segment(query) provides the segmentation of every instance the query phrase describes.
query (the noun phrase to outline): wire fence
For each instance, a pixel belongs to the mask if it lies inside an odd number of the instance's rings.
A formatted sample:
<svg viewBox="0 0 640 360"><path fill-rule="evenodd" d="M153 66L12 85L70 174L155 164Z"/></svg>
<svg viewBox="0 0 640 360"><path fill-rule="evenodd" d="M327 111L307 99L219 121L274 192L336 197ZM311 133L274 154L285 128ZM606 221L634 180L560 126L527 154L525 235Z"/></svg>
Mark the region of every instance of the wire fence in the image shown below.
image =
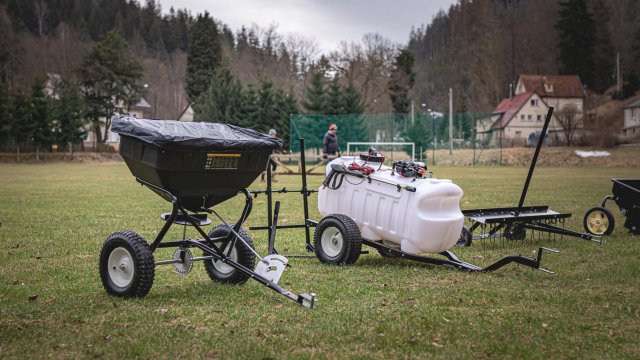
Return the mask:
<svg viewBox="0 0 640 360"><path fill-rule="evenodd" d="M511 125L505 129L495 128L497 114L468 112L452 114L452 139L449 135L449 114L445 113L390 114L312 115L299 114L290 116L290 152L299 152L298 138L304 138L308 154L321 154L322 140L330 124L336 124L338 128L338 138L341 151L345 153L348 143L397 143L402 142L413 143L415 147L415 160L433 163L470 164L503 164L505 160L505 149L533 148L538 140L543 122L520 123ZM560 128L551 128L544 145L562 144L562 132ZM410 158L410 148L404 145L404 153ZM386 151L399 151L397 147L391 146ZM366 151L365 147L356 149L360 151Z"/></svg>

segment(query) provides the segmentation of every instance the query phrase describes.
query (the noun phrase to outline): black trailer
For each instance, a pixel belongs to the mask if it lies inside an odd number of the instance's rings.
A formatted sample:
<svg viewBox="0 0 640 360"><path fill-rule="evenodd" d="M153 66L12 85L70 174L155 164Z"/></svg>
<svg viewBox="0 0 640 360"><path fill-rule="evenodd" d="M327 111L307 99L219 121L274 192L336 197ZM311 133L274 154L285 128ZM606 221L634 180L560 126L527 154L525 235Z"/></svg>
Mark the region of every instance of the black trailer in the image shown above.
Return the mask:
<svg viewBox="0 0 640 360"><path fill-rule="evenodd" d="M600 206L588 210L585 215L583 220L583 224L586 231L592 234L601 235L608 235L614 230L615 224L615 219L612 213L605 207L608 200L614 200L618 206L622 214L626 220L624 226L629 229L632 234L636 235L640 235L640 179L617 179L613 179L612 195L607 195L604 199Z"/></svg>
<svg viewBox="0 0 640 360"><path fill-rule="evenodd" d="M266 167L273 149L283 146L281 141L253 130L227 125L211 123L187 123L175 121L158 121L121 117L113 119L113 131L121 134L120 153L136 180L172 204L172 210L161 215L165 222L154 241L150 245L141 235L129 230L118 231L107 238L100 253L100 273L103 284L108 294L124 297L141 297L147 295L153 283L155 265L173 265L175 273L185 275L191 271L194 261L203 261L208 275L213 281L229 284L241 284L251 278L305 307L313 307L316 300L314 294L295 294L282 288L277 284L287 264L287 258L276 255L262 257L255 251L252 238L242 227L252 210L252 197L246 189ZM245 196L245 205L237 221L230 224L217 213L213 207L239 194ZM182 239L164 241L165 235L174 224L184 226ZM176 248L171 259L157 261L153 253L160 248ZM214 215L221 223L207 233L202 228L212 222L206 215ZM186 238L186 226L193 226L202 238ZM198 249L203 255L194 257L190 249ZM256 258L258 263L254 270Z"/></svg>
<svg viewBox="0 0 640 360"><path fill-rule="evenodd" d="M602 234L583 233L563 228L565 220L571 217L571 213L560 213L552 210L547 206L524 206L525 201L529 186L547 130L553 115L554 107L549 107L540 137L539 137L532 161L529 168L527 177L517 207L509 207L476 209L462 210L471 225L463 227L460 238L456 246L470 246L474 240L483 240L501 238L508 241L525 239L529 233L533 238L536 233L538 238L555 235L576 237L587 240L602 243Z"/></svg>

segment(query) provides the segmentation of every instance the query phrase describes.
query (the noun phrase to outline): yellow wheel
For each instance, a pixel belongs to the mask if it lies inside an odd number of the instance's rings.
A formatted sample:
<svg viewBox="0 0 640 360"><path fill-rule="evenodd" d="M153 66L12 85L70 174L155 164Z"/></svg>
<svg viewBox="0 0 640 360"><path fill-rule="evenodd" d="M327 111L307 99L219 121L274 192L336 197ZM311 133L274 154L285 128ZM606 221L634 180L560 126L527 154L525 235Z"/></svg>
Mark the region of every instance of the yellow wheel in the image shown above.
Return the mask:
<svg viewBox="0 0 640 360"><path fill-rule="evenodd" d="M591 234L598 235L609 235L613 231L615 224L615 220L613 216L610 211L603 207L594 207L586 212L583 222L584 227L587 232Z"/></svg>

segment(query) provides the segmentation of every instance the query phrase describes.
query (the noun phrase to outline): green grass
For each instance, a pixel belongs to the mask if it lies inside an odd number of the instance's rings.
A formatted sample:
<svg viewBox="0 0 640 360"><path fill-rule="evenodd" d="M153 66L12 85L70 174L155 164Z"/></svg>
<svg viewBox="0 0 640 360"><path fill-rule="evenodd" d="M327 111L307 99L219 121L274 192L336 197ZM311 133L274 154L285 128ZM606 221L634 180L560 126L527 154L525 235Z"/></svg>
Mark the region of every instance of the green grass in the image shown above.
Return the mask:
<svg viewBox="0 0 640 360"><path fill-rule="evenodd" d="M393 259L383 259L374 252L362 256L355 265L346 267L323 266L316 259L291 259L292 266L284 274L280 285L295 292L317 292L319 300L315 309L307 310L252 281L238 287L213 284L199 262L186 278L173 274L170 266L158 267L152 291L143 299L124 300L106 295L97 272L100 247L109 234L121 229L132 229L151 240L163 224L158 215L170 208L168 203L136 183L124 164L59 164L55 165L0 165L0 358L151 357L288 358L579 358L640 358L640 237L628 235L619 212L612 203L618 225L604 246L577 239L501 246L476 244L468 249L454 249L462 259L483 265L515 252L530 255L540 244L561 250L559 255L545 255L543 265L558 272L555 277L520 266L510 266L493 273L467 273ZM567 227L581 231L583 213L611 192L610 177L640 177L638 168L540 168L536 172L526 204L549 204L554 210L575 213ZM522 167L435 167L437 177L451 178L465 190L462 208L506 206L516 204L527 169ZM303 231L280 230L277 248L291 255L304 253ZM301 197L284 195L280 224L302 222ZM265 224L265 197L257 198L248 225ZM244 201L238 197L219 207L224 216L236 219ZM266 233L251 232L261 254L266 250ZM280 177L277 186L299 187L299 177ZM170 257L171 249L156 252L156 259ZM312 217L318 218L314 194L311 198ZM168 234L175 239L182 235L178 226ZM321 184L321 177L309 178L314 188Z"/></svg>

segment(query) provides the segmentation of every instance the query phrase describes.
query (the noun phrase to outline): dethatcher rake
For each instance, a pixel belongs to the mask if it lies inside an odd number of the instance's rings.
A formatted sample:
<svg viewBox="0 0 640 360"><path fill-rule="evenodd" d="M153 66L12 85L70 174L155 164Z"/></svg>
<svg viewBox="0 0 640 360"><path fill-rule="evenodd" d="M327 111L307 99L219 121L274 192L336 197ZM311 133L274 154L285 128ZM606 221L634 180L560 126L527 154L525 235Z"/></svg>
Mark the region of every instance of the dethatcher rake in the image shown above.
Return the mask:
<svg viewBox="0 0 640 360"><path fill-rule="evenodd" d="M471 226L464 226L459 240L455 246L470 246L474 240L489 241L495 241L499 239L510 241L523 240L527 238L538 240L565 236L570 236L601 243L603 242L602 236L570 230L564 228L565 221L573 215L569 213L560 213L552 210L547 206L524 206L525 200L530 183L547 130L553 114L554 108L550 107L528 171L527 177L517 207L511 207L462 210L462 212Z"/></svg>

